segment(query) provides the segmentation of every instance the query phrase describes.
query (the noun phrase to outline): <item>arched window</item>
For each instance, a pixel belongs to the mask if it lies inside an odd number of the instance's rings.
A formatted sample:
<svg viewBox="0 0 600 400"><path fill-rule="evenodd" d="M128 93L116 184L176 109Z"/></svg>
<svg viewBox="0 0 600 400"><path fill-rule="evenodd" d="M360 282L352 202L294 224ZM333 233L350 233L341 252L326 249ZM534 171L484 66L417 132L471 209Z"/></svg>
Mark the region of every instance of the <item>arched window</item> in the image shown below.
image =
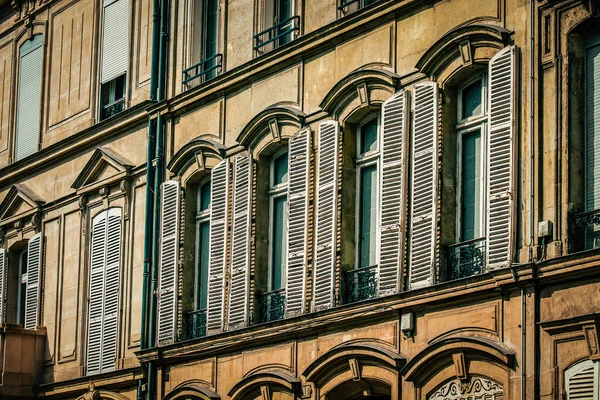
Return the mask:
<svg viewBox="0 0 600 400"><path fill-rule="evenodd" d="M565 390L567 395L566 399L569 400L581 399L592 400L596 400L600 399L599 373L600 369L600 364L598 361L584 360L572 366L565 371Z"/></svg>

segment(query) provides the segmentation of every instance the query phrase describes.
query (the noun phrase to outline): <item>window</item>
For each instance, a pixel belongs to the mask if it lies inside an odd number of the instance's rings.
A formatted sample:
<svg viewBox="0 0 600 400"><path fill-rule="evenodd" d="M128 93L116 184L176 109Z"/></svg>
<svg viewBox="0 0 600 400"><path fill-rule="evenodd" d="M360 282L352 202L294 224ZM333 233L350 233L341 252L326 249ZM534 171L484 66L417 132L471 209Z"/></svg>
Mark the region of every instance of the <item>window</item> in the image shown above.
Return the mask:
<svg viewBox="0 0 600 400"><path fill-rule="evenodd" d="M25 42L21 47L19 51L19 70L17 94L18 95L17 106L16 136L14 161L20 160L38 151L40 142L40 125L41 121L40 117L41 113L42 81L43 35L35 35L33 38Z"/></svg>
<svg viewBox="0 0 600 400"><path fill-rule="evenodd" d="M216 77L222 66L222 56L218 50L218 36L219 0L196 0L192 2L192 12L193 18L191 22L191 47L189 67L183 71L183 84L189 84L200 83Z"/></svg>
<svg viewBox="0 0 600 400"><path fill-rule="evenodd" d="M341 11L342 15L346 15L356 11L370 5L375 3L380 0L341 0L341 2L337 9Z"/></svg>
<svg viewBox="0 0 600 400"><path fill-rule="evenodd" d="M292 41L299 30L299 18L295 13L295 4L294 0L265 0L264 5L264 16L262 26L262 31L254 36L254 49L261 53L274 49L287 43Z"/></svg>
<svg viewBox="0 0 600 400"><path fill-rule="evenodd" d="M565 371L565 390L567 395L566 399L569 400L581 399L592 400L600 400L599 371L599 367L600 363L598 361L584 360L572 366Z"/></svg>
<svg viewBox="0 0 600 400"><path fill-rule="evenodd" d="M26 295L27 289L27 282L28 278L27 271L27 250L24 250L19 253L18 259L19 265L19 272L17 282L18 287L17 302L17 323L24 326L25 322Z"/></svg>
<svg viewBox="0 0 600 400"><path fill-rule="evenodd" d="M126 77L129 59L129 0L104 0L103 11L101 47L100 82L100 100L99 119L103 120L117 114L125 109Z"/></svg>

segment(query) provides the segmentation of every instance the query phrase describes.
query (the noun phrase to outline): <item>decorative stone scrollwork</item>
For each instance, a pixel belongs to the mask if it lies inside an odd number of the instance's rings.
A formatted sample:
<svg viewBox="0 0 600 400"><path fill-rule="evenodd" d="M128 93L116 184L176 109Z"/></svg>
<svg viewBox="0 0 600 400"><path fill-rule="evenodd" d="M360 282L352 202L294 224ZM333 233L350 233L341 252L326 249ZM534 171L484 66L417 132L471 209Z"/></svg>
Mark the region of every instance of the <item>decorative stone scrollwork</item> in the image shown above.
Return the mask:
<svg viewBox="0 0 600 400"><path fill-rule="evenodd" d="M14 229L18 231L22 230L24 225L23 221L22 220L18 220L14 222Z"/></svg>
<svg viewBox="0 0 600 400"><path fill-rule="evenodd" d="M503 386L500 384L482 377L478 377L462 382L458 380L453 380L445 384L427 398L429 400L499 400L504 398L503 391Z"/></svg>
<svg viewBox="0 0 600 400"><path fill-rule="evenodd" d="M31 219L31 224L35 229L38 233L40 231L41 227L41 214L39 213L37 213L33 215Z"/></svg>
<svg viewBox="0 0 600 400"><path fill-rule="evenodd" d="M4 229L5 228L0 227L0 245L1 247L4 243L6 233Z"/></svg>

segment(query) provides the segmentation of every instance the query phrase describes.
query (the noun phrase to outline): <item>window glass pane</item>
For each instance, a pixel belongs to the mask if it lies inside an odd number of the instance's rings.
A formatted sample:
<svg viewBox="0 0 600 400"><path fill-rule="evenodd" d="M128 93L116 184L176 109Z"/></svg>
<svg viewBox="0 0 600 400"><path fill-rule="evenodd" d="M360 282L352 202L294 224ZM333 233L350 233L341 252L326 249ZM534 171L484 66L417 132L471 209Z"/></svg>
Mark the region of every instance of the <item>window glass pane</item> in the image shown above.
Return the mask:
<svg viewBox="0 0 600 400"><path fill-rule="evenodd" d="M25 317L26 291L26 283L21 283L19 289L19 301L18 308L19 312L18 319L17 323L24 325L25 321Z"/></svg>
<svg viewBox="0 0 600 400"><path fill-rule="evenodd" d="M292 0L277 0L277 14L275 18L275 23L281 23L286 20L290 18L293 14L293 5ZM292 39L292 34L288 33L292 27L292 20L280 27L276 33L279 35L284 35L279 38L278 46L280 46L291 41Z"/></svg>
<svg viewBox="0 0 600 400"><path fill-rule="evenodd" d="M27 273L27 251L25 251L21 253L20 258L20 274L23 275L26 273Z"/></svg>
<svg viewBox="0 0 600 400"><path fill-rule="evenodd" d="M198 193L198 201L197 205L198 209L198 213L209 209L211 205L211 187L210 182L206 182L200 186Z"/></svg>
<svg viewBox="0 0 600 400"><path fill-rule="evenodd" d="M209 221L198 224L198 254L197 261L198 259L197 283L196 292L198 296L196 308L198 309L203 309L207 307L207 301L209 258L209 252L210 246L209 242L210 234L210 224Z"/></svg>
<svg viewBox="0 0 600 400"><path fill-rule="evenodd" d="M482 80L478 80L462 90L462 114L461 119L463 119L482 114Z"/></svg>
<svg viewBox="0 0 600 400"><path fill-rule="evenodd" d="M359 236L359 267L371 266L376 264L376 238L377 216L377 167L373 165L368 167L362 168L360 172L360 193Z"/></svg>
<svg viewBox="0 0 600 400"><path fill-rule="evenodd" d="M463 135L462 176L462 216L461 239L463 241L473 239L481 236L482 187L481 148L481 134L479 130L474 132Z"/></svg>
<svg viewBox="0 0 600 400"><path fill-rule="evenodd" d="M286 153L278 157L273 161L273 186L275 186L282 183L286 183L288 180L288 154Z"/></svg>
<svg viewBox="0 0 600 400"><path fill-rule="evenodd" d="M287 196L281 196L273 199L273 209L272 213L273 218L272 225L272 242L271 246L272 256L271 290L276 290L283 287L283 272L285 267L286 239L287 213Z"/></svg>
<svg viewBox="0 0 600 400"><path fill-rule="evenodd" d="M367 123L361 127L361 133L359 154L363 154L368 152L377 150L378 134L378 128L377 117Z"/></svg>

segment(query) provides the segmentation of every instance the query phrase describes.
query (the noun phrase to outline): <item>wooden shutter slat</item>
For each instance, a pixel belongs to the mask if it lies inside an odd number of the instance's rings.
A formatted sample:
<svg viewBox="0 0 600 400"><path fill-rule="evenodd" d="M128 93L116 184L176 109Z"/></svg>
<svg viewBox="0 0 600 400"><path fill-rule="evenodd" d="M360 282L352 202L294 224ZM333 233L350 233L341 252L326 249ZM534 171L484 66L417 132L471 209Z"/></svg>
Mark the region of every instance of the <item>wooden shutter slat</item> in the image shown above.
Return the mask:
<svg viewBox="0 0 600 400"><path fill-rule="evenodd" d="M252 170L252 161L248 153L234 157L233 225L232 230L232 255L229 300L228 329L236 329L247 326L248 306L249 268L250 240L250 233Z"/></svg>
<svg viewBox="0 0 600 400"><path fill-rule="evenodd" d="M116 365L117 336L118 332L118 309L119 279L121 251L121 209L117 208L110 208L107 212L106 251L106 262L104 302L103 319L102 372L114 370Z"/></svg>
<svg viewBox="0 0 600 400"><path fill-rule="evenodd" d="M39 289L39 284L41 267L42 245L42 235L41 232L32 237L28 242L27 265L26 303L25 306L25 320L24 329L35 329L38 324Z"/></svg>
<svg viewBox="0 0 600 400"><path fill-rule="evenodd" d="M509 266L512 260L512 252L514 237L514 212L513 208L514 182L515 145L514 122L516 47L509 46L499 52L489 63L489 106L488 161L487 234L487 266L491 269Z"/></svg>
<svg viewBox="0 0 600 400"><path fill-rule="evenodd" d="M339 159L339 141L340 131L338 121L324 121L319 126L318 151L317 199L316 222L316 238L314 284L314 311L334 307L335 268L337 215L337 206L338 198L337 194Z"/></svg>
<svg viewBox="0 0 600 400"><path fill-rule="evenodd" d="M6 274L8 265L7 264L7 258L5 249L0 249L0 324L3 324L5 322L4 313L4 308L6 285Z"/></svg>
<svg viewBox="0 0 600 400"><path fill-rule="evenodd" d="M160 257L158 307L158 345L166 345L174 342L176 329L177 301L177 295L179 243L179 226L180 198L179 181L166 181L161 186L161 253Z"/></svg>
<svg viewBox="0 0 600 400"><path fill-rule="evenodd" d="M287 249L288 253L286 291L286 317L294 316L304 312L304 297L306 277L307 249L308 223L308 194L311 141L311 133L310 128L303 129L290 140L289 145L288 169L289 173L288 194L288 222Z"/></svg>
<svg viewBox="0 0 600 400"><path fill-rule="evenodd" d="M104 6L103 19L101 63L100 79L102 84L106 83L127 72L129 56L129 0L119 0L111 2L105 2Z"/></svg>
<svg viewBox="0 0 600 400"><path fill-rule="evenodd" d="M437 148L436 144L437 130L437 102L438 94L437 85L431 81L415 85L415 95L412 144L412 185L411 200L412 210L410 232L410 268L409 285L411 289L429 285L432 283L432 273L435 251L435 237L436 207L437 195L436 191L437 179Z"/></svg>
<svg viewBox="0 0 600 400"><path fill-rule="evenodd" d="M585 103L586 107L585 114L586 123L585 128L586 133L585 138L585 210L590 211L600 209L600 103L600 67L600 43L588 47L586 51L585 84Z"/></svg>
<svg viewBox="0 0 600 400"><path fill-rule="evenodd" d="M599 391L599 384L598 380L599 368L599 363L589 360L585 360L571 367L565 371L565 383L568 400L598 400L600 396Z"/></svg>
<svg viewBox="0 0 600 400"><path fill-rule="evenodd" d="M207 334L217 333L222 330L224 299L224 275L226 264L226 235L228 212L229 184L229 160L225 159L215 166L211 172L211 194L210 229L210 253L208 295L207 328Z"/></svg>
<svg viewBox="0 0 600 400"><path fill-rule="evenodd" d="M382 167L381 180L381 201L380 208L381 212L378 281L378 297L397 292L399 287L399 273L402 260L405 204L404 183L406 133L406 115L407 93L403 90L397 93L385 102L382 107L382 140L381 163Z"/></svg>

